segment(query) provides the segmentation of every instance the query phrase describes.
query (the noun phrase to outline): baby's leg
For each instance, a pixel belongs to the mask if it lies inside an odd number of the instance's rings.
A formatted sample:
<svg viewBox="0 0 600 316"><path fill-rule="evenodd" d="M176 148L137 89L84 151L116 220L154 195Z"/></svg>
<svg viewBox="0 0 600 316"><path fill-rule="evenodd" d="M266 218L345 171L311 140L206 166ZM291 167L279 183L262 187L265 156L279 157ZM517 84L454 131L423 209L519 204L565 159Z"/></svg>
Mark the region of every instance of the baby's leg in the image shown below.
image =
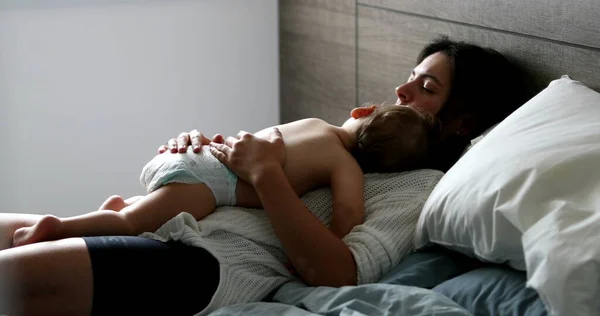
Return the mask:
<svg viewBox="0 0 600 316"><path fill-rule="evenodd" d="M121 210L127 206L125 203L124 199L120 196L116 195L112 195L114 196L110 196L106 201L105 200L99 208L99 210L108 210L117 211L117 212Z"/></svg>
<svg viewBox="0 0 600 316"><path fill-rule="evenodd" d="M114 235L125 235L136 236L144 232L154 232L170 219L182 212L187 212L191 214L198 220L202 219L214 211L216 204L212 191L205 184L188 184L172 183L158 189L137 202L117 212L110 210L100 210L82 215L60 219L53 216L45 216L34 226L22 228L15 231L13 238L13 245L18 246L43 241L72 237Z"/></svg>
<svg viewBox="0 0 600 316"><path fill-rule="evenodd" d="M25 227L31 226L38 222L44 215L32 214L4 213L0 213L0 250L11 248L13 245L13 238L14 232L20 228Z"/></svg>
<svg viewBox="0 0 600 316"><path fill-rule="evenodd" d="M252 208L263 208L259 198L255 191L253 186L242 180L238 179L236 187L236 205L241 207Z"/></svg>
<svg viewBox="0 0 600 316"><path fill-rule="evenodd" d="M143 198L145 196L137 196L131 197L126 200L125 200L120 196L116 195L112 195L114 196L110 196L100 207L99 210L105 210L120 211L124 208L133 204Z"/></svg>

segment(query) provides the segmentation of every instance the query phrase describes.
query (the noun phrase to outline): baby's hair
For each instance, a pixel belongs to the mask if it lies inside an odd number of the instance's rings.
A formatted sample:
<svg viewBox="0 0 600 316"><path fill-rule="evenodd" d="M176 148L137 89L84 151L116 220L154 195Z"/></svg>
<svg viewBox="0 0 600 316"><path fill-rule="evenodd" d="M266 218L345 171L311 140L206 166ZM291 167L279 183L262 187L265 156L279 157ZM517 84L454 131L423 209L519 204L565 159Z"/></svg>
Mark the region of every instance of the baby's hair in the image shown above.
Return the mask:
<svg viewBox="0 0 600 316"><path fill-rule="evenodd" d="M419 168L426 161L432 136L440 127L434 116L419 112L407 106L389 105L382 104L377 106L374 112L365 118L366 122L357 129L357 144L352 152L364 173L378 173L406 171ZM364 104L368 106L373 104Z"/></svg>

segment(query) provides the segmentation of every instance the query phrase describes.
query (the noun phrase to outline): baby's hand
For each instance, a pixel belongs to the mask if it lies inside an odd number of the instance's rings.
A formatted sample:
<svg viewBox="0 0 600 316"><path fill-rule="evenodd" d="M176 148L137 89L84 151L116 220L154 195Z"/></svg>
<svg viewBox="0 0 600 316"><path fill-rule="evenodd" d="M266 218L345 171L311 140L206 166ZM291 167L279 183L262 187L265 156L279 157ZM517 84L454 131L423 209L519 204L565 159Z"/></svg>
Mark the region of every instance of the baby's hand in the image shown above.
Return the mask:
<svg viewBox="0 0 600 316"><path fill-rule="evenodd" d="M201 133L195 129L189 132L183 132L176 138L171 138L167 143L167 145L161 145L158 149L158 153L161 154L168 151L172 153L183 153L187 152L187 147L191 145L195 153L199 153L202 145L207 145L212 141L207 138ZM212 142L219 143L224 143L224 139L222 135L217 134L213 136Z"/></svg>

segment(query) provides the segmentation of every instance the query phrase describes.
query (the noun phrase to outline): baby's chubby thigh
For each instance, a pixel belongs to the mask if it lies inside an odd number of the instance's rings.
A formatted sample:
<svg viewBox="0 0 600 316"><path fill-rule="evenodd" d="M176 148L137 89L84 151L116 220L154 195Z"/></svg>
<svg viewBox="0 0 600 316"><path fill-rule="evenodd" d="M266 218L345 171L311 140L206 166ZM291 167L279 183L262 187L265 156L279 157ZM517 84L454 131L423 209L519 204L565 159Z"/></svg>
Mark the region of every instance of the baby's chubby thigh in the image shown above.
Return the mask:
<svg viewBox="0 0 600 316"><path fill-rule="evenodd" d="M217 206L226 205L236 205L236 193L237 176L215 158L210 152L208 146L203 146L199 153L194 153L191 145L185 153L165 153L157 155L149 162L144 167L140 176L140 182L149 194L150 193L165 185L172 183L197 184L201 183L206 185L213 193L215 197Z"/></svg>

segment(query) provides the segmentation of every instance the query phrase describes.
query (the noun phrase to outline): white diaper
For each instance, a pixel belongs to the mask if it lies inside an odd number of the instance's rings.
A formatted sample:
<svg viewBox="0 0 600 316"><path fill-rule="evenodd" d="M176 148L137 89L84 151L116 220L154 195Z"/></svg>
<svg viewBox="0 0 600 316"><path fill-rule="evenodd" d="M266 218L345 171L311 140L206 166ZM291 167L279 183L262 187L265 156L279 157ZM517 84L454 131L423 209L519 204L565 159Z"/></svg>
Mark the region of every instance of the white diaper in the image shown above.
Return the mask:
<svg viewBox="0 0 600 316"><path fill-rule="evenodd" d="M189 146L187 152L174 154L170 153L165 153L157 155L149 162L144 166L140 178L141 183L149 193L169 183L182 183L193 184L202 183L208 186L214 194L217 206L226 205L235 205L236 201L236 194L237 176L210 153L208 146L203 146L201 151L198 154L193 152L192 146Z"/></svg>

